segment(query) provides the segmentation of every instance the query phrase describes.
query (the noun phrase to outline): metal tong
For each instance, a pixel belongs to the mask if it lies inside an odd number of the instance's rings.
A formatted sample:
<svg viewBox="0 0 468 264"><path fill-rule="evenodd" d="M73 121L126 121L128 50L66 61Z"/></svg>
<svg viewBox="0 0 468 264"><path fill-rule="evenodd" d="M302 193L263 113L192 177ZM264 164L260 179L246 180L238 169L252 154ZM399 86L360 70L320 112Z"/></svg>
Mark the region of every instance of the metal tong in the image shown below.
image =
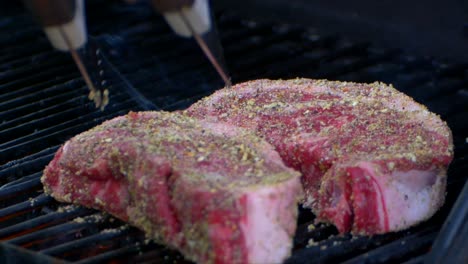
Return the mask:
<svg viewBox="0 0 468 264"><path fill-rule="evenodd" d="M96 107L103 109L107 105L109 93L108 89L96 89L96 88L84 63L83 60L77 50L82 47L87 43L87 32L85 24L84 11L84 0L23 0L26 6L32 13L42 26L46 35L54 48L61 51L69 51L83 78L90 91L89 95L89 99L94 101Z"/></svg>
<svg viewBox="0 0 468 264"><path fill-rule="evenodd" d="M93 54L93 52L78 52L79 49L84 47L88 41L85 23L84 6L84 0L23 0L25 4L40 23L53 47L62 51L69 51L83 78L90 91L89 98L94 101L96 107L103 109L107 104L109 100L109 90L102 85L98 85L94 83L87 68L83 62L83 54ZM225 67L224 60L221 53L216 54L214 51L221 51L221 46L214 27L212 25L212 19L210 9L208 4L208 0L151 0L155 9L162 13L167 22L176 34L185 37L194 37L197 42L205 54L227 86L232 86ZM90 61L86 61L88 65ZM132 90L136 90L131 86Z"/></svg>
<svg viewBox="0 0 468 264"><path fill-rule="evenodd" d="M151 0L156 10L163 14L164 18L176 34L185 37L193 37L225 83L228 88L232 85L226 69L221 52L216 57L214 51L222 49L217 36L215 27L212 26L212 19L210 10L208 0Z"/></svg>

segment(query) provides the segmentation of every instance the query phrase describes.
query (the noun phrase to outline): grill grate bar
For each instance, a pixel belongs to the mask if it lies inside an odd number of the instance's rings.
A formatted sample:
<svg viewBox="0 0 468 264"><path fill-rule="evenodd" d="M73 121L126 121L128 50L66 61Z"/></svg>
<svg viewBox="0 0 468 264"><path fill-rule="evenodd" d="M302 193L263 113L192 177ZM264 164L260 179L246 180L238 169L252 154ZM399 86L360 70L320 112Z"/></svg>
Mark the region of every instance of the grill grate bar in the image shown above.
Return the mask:
<svg viewBox="0 0 468 264"><path fill-rule="evenodd" d="M112 260L120 259L121 260L130 255L135 255L139 254L146 249L150 248L155 245L150 244L150 245L143 245L139 242L136 242L136 243L100 254L95 256L90 257L76 262L76 264L94 264L103 263Z"/></svg>
<svg viewBox="0 0 468 264"><path fill-rule="evenodd" d="M40 171L36 173L30 175L24 176L15 180L11 181L6 184L5 184L0 187L0 191L17 185L26 182L28 182L33 179L40 178L42 175L42 171Z"/></svg>
<svg viewBox="0 0 468 264"><path fill-rule="evenodd" d="M74 120L70 120L71 118L83 116L83 107L68 108L69 109L45 116L46 117L37 118L29 122L23 123L17 126L6 129L0 132L0 137L3 141L0 141L0 146L4 145L5 147L9 146L8 142L14 141L15 142L21 142L22 137L28 136L33 137L41 136L41 133L47 133L45 131L55 131L59 130L61 126L68 125L72 124ZM124 96L120 94L119 96L110 97L112 100L118 102L125 102ZM92 116L99 115L101 113L91 112ZM115 107L122 107L122 103L120 104L116 104ZM82 118L87 119L86 115Z"/></svg>
<svg viewBox="0 0 468 264"><path fill-rule="evenodd" d="M47 61L47 58L55 57L58 53L57 52L53 50L48 50L50 51L44 51L40 53L35 54L31 56L26 57L22 57L12 61L7 62L3 61L0 65L0 71L9 71L13 69L17 69L23 67L27 64L34 62L34 63L43 62Z"/></svg>
<svg viewBox="0 0 468 264"><path fill-rule="evenodd" d="M7 141L0 144L0 148L3 149L9 148L16 145L32 141L43 138L52 133L57 133L61 131L78 125L82 123L83 121L92 120L98 117L102 119L102 115L100 111L96 110L96 111L81 115L77 115L74 119L65 121L57 124L52 123L51 125L41 130L35 131L36 127L41 119L29 122L19 126L25 131L24 136L18 137L18 129L14 128L6 130L0 133L0 136L5 137ZM125 109L129 107L133 102L129 99L113 105L112 110L121 109ZM116 116L112 113L110 113L105 116ZM31 129L35 129L33 131L29 132ZM59 122L64 120L58 119ZM10 134L10 130L13 130ZM16 137L14 136L16 133Z"/></svg>
<svg viewBox="0 0 468 264"><path fill-rule="evenodd" d="M71 112L76 111L82 111L86 106L78 103L87 99L82 96L73 98L57 104L48 106L49 107L44 107L37 111L29 114L24 115L8 121L3 122L0 126L0 131L6 130L8 128L16 127L26 123L36 121L43 118L50 118L50 120L55 121L51 116L67 111Z"/></svg>
<svg viewBox="0 0 468 264"><path fill-rule="evenodd" d="M78 77L78 75L74 72L70 74L66 74L62 76L56 76L56 77L41 83L37 84L37 83L31 86L29 86L19 89L6 89L8 93L2 94L1 93L0 98L1 102L7 102L25 95L28 95L35 92L39 91L43 92L44 88L58 86L61 84L73 79L74 78Z"/></svg>
<svg viewBox="0 0 468 264"><path fill-rule="evenodd" d="M146 32L145 41L137 46L144 49L145 57L149 55L163 61L176 62L175 65L188 62L192 62L194 60L203 62L204 58L192 40L182 40L172 35L170 35L162 39L159 37L155 38L153 32ZM220 35L222 42L227 43L224 47L225 53L229 53L232 48L226 48L229 46L240 48L241 43L235 42L235 46L229 38L231 35L227 34ZM248 43L245 49L246 51L254 47L255 43ZM154 50L155 46L159 47L158 50ZM269 43L263 43L263 45L267 45ZM181 57L185 58L181 62ZM134 36L138 38L143 36ZM182 52L184 56L179 55ZM190 52L186 54L189 50ZM252 33L247 31L245 32Z"/></svg>
<svg viewBox="0 0 468 264"><path fill-rule="evenodd" d="M188 56L192 56L193 53L198 53L198 51L192 42L193 41L181 41L177 45L177 49L171 48L174 44L175 39L176 37L172 34L170 34L166 36L159 36L156 38L150 38L148 39L146 35L144 41L145 42L141 43L141 47L147 49L151 49L151 54L159 59L169 61L178 58ZM259 27L252 30L241 29L237 31L230 31L224 34L220 35L220 41L227 44L236 43L239 37L244 38L252 37L264 30L266 30L266 27ZM164 48L154 51L153 48L155 46ZM228 49L225 48L230 45L224 45L225 50L227 55ZM138 36L132 36L132 43L134 37L138 38L142 36L143 35ZM147 34L153 34L148 32L144 32ZM249 48L244 48L247 50Z"/></svg>
<svg viewBox="0 0 468 264"><path fill-rule="evenodd" d="M151 76L151 70L139 71L131 75L130 74L130 79L135 79L139 75L143 75L148 76L148 79L143 79L135 82L143 91L152 89L158 92L158 96L173 95L178 93L176 92L189 93L194 93L200 92L200 89L194 89L191 91L186 88L192 85L196 85L197 78L183 69L189 65L185 65L177 70L173 69L174 71L169 72L170 75L176 77L177 81L178 79L184 80L182 85L178 88L176 84L175 86L176 81L171 80L166 77L161 77ZM214 72L210 69L204 68L200 68L196 73L202 75L204 80L208 82L208 78L215 77ZM173 84L168 87L165 87L165 84ZM206 84L199 86L206 86ZM196 66L200 64L195 65L190 66ZM158 88L153 88L156 86Z"/></svg>
<svg viewBox="0 0 468 264"><path fill-rule="evenodd" d="M317 53L316 50L326 44L332 38L325 38L321 39L316 39L312 41L306 41L307 45L296 46L297 51L292 52L284 51L284 43L279 43L277 50L271 50L271 54L266 54L262 55L267 59L260 60L253 56L248 62L244 62L241 66L236 67L242 68L241 72L247 72L247 76L242 79L249 79L254 77L253 73L246 70L253 65L259 66L266 64L271 64L266 71L262 71L258 74L276 77L294 77L292 76L284 76L284 67L290 69L286 74L294 72L295 76L300 75L307 76L322 77L328 74L334 74L334 71L344 72L346 65L340 64L345 57L356 52L362 52L366 50L366 46L362 44L354 45L344 45L336 47L332 50L328 49L325 51ZM363 61L362 64L366 63L370 64L387 58L393 54L389 53L387 54L378 54ZM282 58L277 58L279 52L283 53ZM320 72L313 65L320 65ZM354 69L357 65L353 65L353 67L346 67ZM272 61L271 58L276 58L278 59ZM315 53L311 57L311 52Z"/></svg>
<svg viewBox="0 0 468 264"><path fill-rule="evenodd" d="M102 241L110 240L120 238L130 233L131 229L125 225L119 228L109 229L103 231L99 233L69 242L65 243L46 249L40 251L41 253L49 255L54 256L64 255L64 253L78 249L88 248L94 246L98 243Z"/></svg>
<svg viewBox="0 0 468 264"><path fill-rule="evenodd" d="M174 61L175 55L180 57L179 49L177 49L177 53L174 53L174 56L170 57L164 54L168 54L167 50L173 50L173 48L167 49L160 48L161 54L154 55L148 59L143 59L143 65L140 60L134 64L125 62L126 67L121 71L125 73L129 70L126 68L135 69L144 68L141 66L147 66L147 64L154 64L155 60L161 62L158 64L165 64L165 72L171 76L181 71L187 72L189 68L190 69L198 68L200 65L204 65L204 61L202 55L197 52L191 53L184 57L184 63L180 63L179 59L175 60L179 63L169 63ZM233 48L237 48L242 50L239 52L247 52L260 44L266 46L273 43L272 41L276 39L280 40L292 34L291 32L287 33L288 34L278 35L281 37L271 39L263 40L258 43L252 42L248 42L243 46L238 42ZM228 47L225 48L226 53L226 57L232 52L232 48ZM158 47L162 44L158 43ZM193 48L193 44L189 46ZM233 56L235 54L231 54Z"/></svg>
<svg viewBox="0 0 468 264"><path fill-rule="evenodd" d="M5 208L0 209L0 220L4 220L30 211L43 206L55 200L51 197L44 195L46 194L41 194L35 198L30 200L19 203Z"/></svg>
<svg viewBox="0 0 468 264"><path fill-rule="evenodd" d="M284 41L290 41L299 40L301 31L296 28L284 28L275 32L264 32L267 33L263 36L255 36L241 40L231 44L235 44L225 49L226 57L238 58L239 56L244 57L249 57L256 54L256 52L276 43L280 43Z"/></svg>
<svg viewBox="0 0 468 264"><path fill-rule="evenodd" d="M140 66L142 64L132 65L126 62L126 63L123 64L126 65L126 68L130 65L132 69L139 68L144 68ZM153 63L154 65L154 60L159 58L151 58L147 60L145 60L145 63ZM169 72L168 75L170 75L174 74L174 71L178 72L176 70L168 71L167 69L165 70ZM196 60L189 58L187 58L187 61L203 61L201 60ZM190 65L188 66L190 69L194 67L197 67L198 63L197 65ZM180 63L176 63L178 64L175 64L175 68L180 67ZM187 67L186 67L181 70L186 71L187 69ZM166 49L162 49L160 50L164 50ZM200 55L199 53L198 55ZM124 70L123 72L125 72ZM266 43L265 44L266 46Z"/></svg>
<svg viewBox="0 0 468 264"><path fill-rule="evenodd" d="M57 72L59 69L63 72L72 66L69 58L64 56L66 54L61 54L57 56L53 56L49 60L39 61L36 59L32 59L22 66L13 68L9 65L3 62L3 67L7 67L10 69L0 73L0 80L3 85L10 83L16 83L20 81L24 82L29 80L29 79L41 77L43 73L53 72Z"/></svg>
<svg viewBox="0 0 468 264"><path fill-rule="evenodd" d="M359 58L355 58L347 60L348 64L344 64L343 61L346 61L346 57L338 57L330 61L322 61L325 59L319 57L315 60L309 60L308 63L312 63L303 68L290 71L300 75L309 76L316 78L328 78L332 79L343 80L343 78L337 76L354 73L355 71L366 67L372 64L381 62L386 60L393 55L390 51L389 53L385 54L376 54L378 55L371 54L367 56L369 57L363 59ZM293 77L291 76L285 76L288 77ZM317 69L314 65L318 67ZM336 75L338 73L341 75Z"/></svg>
<svg viewBox="0 0 468 264"><path fill-rule="evenodd" d="M0 188L0 200L28 191L30 191L33 189L41 189L42 185L41 184L40 178L42 174L41 172L25 177L21 179L22 181L12 185L8 186L5 185ZM25 178L29 178L27 180L23 179ZM15 182L11 182L10 184L11 184Z"/></svg>
<svg viewBox="0 0 468 264"><path fill-rule="evenodd" d="M15 162L10 162L0 167L0 183L6 180L9 181L15 180L19 177L37 172L42 170L46 164L50 161L57 150L59 146L52 146L18 160Z"/></svg>
<svg viewBox="0 0 468 264"><path fill-rule="evenodd" d="M350 264L354 264L365 263L371 259L376 262L381 263L389 263L394 261L395 255L393 254L387 254L390 252L398 252L397 258L399 262L403 258L408 258L411 256L416 256L424 252L428 251L430 246L435 239L437 235L437 231L421 234L415 234L398 240L365 253L365 254L352 259L343 263Z"/></svg>
<svg viewBox="0 0 468 264"><path fill-rule="evenodd" d="M356 255L388 243L400 243L402 239L406 239L410 242L409 238L413 236L416 242L418 237L423 237L427 234L435 236L436 234L437 226L434 225L421 229L417 227L412 229L413 234L405 237L410 231L396 233L392 233L384 235L377 235L371 238L365 237L353 237L352 235L348 234L341 236L332 237L326 240L319 242L311 247L296 250L291 258L284 263L310 263L339 262ZM394 250L393 253L397 257L399 251ZM404 249L400 249L402 253ZM326 254L322 254L322 252L326 252ZM435 237L428 237L433 239Z"/></svg>
<svg viewBox="0 0 468 264"><path fill-rule="evenodd" d="M98 225L103 223L106 218L100 213L91 215L81 218L81 221L75 221L67 222L54 226L50 227L31 233L21 236L10 239L4 240L11 244L20 245L28 248L42 243L46 240L56 240L56 244L61 244L62 242L59 236L63 236L66 234L74 234L81 231L86 230L94 230L98 228Z"/></svg>
<svg viewBox="0 0 468 264"><path fill-rule="evenodd" d="M38 40L34 40L30 41L26 40L26 44L25 42L23 47L22 44L18 44L17 47L10 49L8 54L4 55L5 56L0 56L0 60L3 64L18 60L19 59L30 56L34 56L36 54L47 51L50 51L51 48L49 43L44 37ZM17 46L13 44L12 44L7 44L11 47ZM22 38L27 39L27 36ZM32 45L30 44L35 43Z"/></svg>
<svg viewBox="0 0 468 264"><path fill-rule="evenodd" d="M68 221L77 217L89 215L94 211L84 208L80 206L65 206L62 211L56 212L51 213L34 218L2 229L0 229L0 240L5 240L9 239L29 233L33 230L37 230Z"/></svg>
<svg viewBox="0 0 468 264"><path fill-rule="evenodd" d="M142 61L150 64L144 64L136 63L134 64L128 63L126 67L126 71L132 71L132 73L128 74L128 79L132 80L132 83L137 87L143 84L148 84L149 81L163 80L169 78L166 76L171 76L171 79L176 80L173 76L180 75L189 74L191 70L199 68L203 69L204 62L201 53L193 53L189 56L185 57L183 62L180 61L180 59L176 61L163 61L156 57L151 57L148 59ZM154 75L154 72L161 73L157 75ZM147 68L155 64L155 67ZM164 68L161 67L157 65L164 65ZM159 90L158 90L158 92L164 92ZM143 76L145 79L141 79ZM136 78L138 76L141 78ZM148 78L151 80L146 79Z"/></svg>
<svg viewBox="0 0 468 264"><path fill-rule="evenodd" d="M0 112L0 119L7 120L15 119L18 116L22 116L27 115L32 112L34 112L33 109L40 109L44 106L55 105L55 104L75 98L79 103L79 101L86 102L85 96L80 93L78 89L74 89L76 90L71 90L67 92L53 96L48 97L44 99L40 99L37 101L30 103L26 105L19 106Z"/></svg>
<svg viewBox="0 0 468 264"><path fill-rule="evenodd" d="M10 141L7 148L4 149L0 154L0 161L6 160L14 158L18 158L28 153L37 151L44 148L48 147L48 146L62 143L65 138L70 137L66 135L75 135L92 127L106 120L116 116L125 114L129 110L119 110L107 115L101 115L97 114L93 115L86 115L87 119L82 116L79 117L69 124L72 126L60 125L61 130L57 131L50 129L44 130L39 133L41 137L27 136L14 141ZM35 136L39 136L38 132ZM129 102L128 105L132 105ZM84 121L86 120L92 120L90 121ZM1 144L2 147L5 144Z"/></svg>
<svg viewBox="0 0 468 264"><path fill-rule="evenodd" d="M159 245L153 244L153 247L140 253L140 252L136 255L130 258L132 262L144 264L155 263L164 263L171 262L183 264L192 264L192 262L185 260L183 256L178 252Z"/></svg>
<svg viewBox="0 0 468 264"><path fill-rule="evenodd" d="M63 84L49 86L52 81L47 80L43 83L42 83L37 87L31 87L36 91L30 91L27 95L19 96L16 94L5 94L4 97L8 97L11 99L3 98L5 99L0 105L4 109L8 109L12 107L17 107L22 105L31 103L35 102L40 98L46 98L52 96L69 91L71 89L76 89L80 87L80 82L74 81L68 81ZM56 75L55 71L51 71L51 75ZM46 76L50 73L45 73ZM6 87L7 90L11 88ZM62 66L61 71L64 67ZM48 87L43 87L47 85Z"/></svg>

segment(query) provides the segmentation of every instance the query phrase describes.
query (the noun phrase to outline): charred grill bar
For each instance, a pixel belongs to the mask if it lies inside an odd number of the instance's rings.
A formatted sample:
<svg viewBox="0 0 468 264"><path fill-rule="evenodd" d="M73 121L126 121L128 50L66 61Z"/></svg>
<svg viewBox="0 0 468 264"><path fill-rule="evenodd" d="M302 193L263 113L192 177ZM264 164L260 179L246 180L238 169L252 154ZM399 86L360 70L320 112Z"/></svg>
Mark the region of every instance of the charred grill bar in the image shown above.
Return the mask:
<svg viewBox="0 0 468 264"><path fill-rule="evenodd" d="M0 235L1 244L0 260L17 259L50 261L54 259L84 263L96 263L104 261L153 263L186 263L178 253L145 240L141 232L102 213L80 207L61 204L42 194L42 186L39 180L44 167L52 158L59 145L72 136L90 128L109 118L145 108L126 85L110 77L110 102L104 111L96 110L87 97L87 89L68 55L53 51L39 28L20 5L2 3L0 14ZM430 220L406 231L370 237L338 236L334 227L323 225L311 226L315 217L309 212L301 209L293 254L287 263L336 262L361 263L366 261L381 263L401 262L420 263L428 253L467 178L468 162L468 145L465 140L468 133L468 66L414 56L397 49L379 49L370 43L352 42L338 35L319 35L315 30L304 27L240 19L237 13L220 10L216 16L227 62L235 83L255 78L290 78L295 76L364 82L379 81L388 82L427 106L447 121L453 132L455 148L455 159L449 170L446 205ZM140 92L161 108L171 110L185 108L193 102L222 86L222 82L207 62L194 42L175 37L161 18L145 5L139 4L133 6L105 1L89 1L87 11L89 30L109 59ZM104 78L112 75L110 68L104 65Z"/></svg>

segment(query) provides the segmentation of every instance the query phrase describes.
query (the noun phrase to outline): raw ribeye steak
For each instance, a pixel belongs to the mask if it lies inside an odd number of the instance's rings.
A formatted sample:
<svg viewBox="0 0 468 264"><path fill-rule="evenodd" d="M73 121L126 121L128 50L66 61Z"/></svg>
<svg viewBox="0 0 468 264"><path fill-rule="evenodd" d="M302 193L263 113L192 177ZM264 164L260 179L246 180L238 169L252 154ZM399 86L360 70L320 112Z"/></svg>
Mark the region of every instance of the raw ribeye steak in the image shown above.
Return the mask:
<svg viewBox="0 0 468 264"><path fill-rule="evenodd" d="M416 224L432 216L444 202L447 168L453 157L453 149L451 133L448 127L439 117L394 88L381 83L364 84L305 79L287 80L259 80L242 83L219 91L191 106L187 111L189 115L215 122L222 121L237 126L249 128L274 145L287 165L301 171L305 195L304 205L311 208L321 221L331 222L342 232L372 234L400 230Z"/></svg>
<svg viewBox="0 0 468 264"><path fill-rule="evenodd" d="M216 124L196 120L179 113L153 112L132 112L125 116L117 117L71 139L60 148L51 162L46 168L42 180L46 191L59 201L75 203L105 211L143 230L149 237L179 250L189 259L201 263L279 263L289 256L296 226L297 204L303 193L299 173L285 166L279 155L270 144L251 133L227 124Z"/></svg>

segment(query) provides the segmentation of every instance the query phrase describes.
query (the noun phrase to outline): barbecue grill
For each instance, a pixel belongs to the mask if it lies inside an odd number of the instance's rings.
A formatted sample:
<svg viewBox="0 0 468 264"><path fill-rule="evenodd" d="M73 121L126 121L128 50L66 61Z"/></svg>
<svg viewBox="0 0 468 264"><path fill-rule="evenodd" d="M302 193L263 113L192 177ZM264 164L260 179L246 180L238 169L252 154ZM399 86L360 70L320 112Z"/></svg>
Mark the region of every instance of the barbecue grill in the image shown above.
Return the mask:
<svg viewBox="0 0 468 264"><path fill-rule="evenodd" d="M19 3L2 3L0 10L0 248L0 263L51 263L71 261L81 263L187 263L179 253L146 240L142 232L101 212L73 205L61 204L43 194L40 178L44 167L52 158L59 145L71 137L113 117L124 114L131 110L159 109L172 110L182 109L224 85L193 40L180 38L174 35L162 19L143 3L131 5L115 1L88 1L87 18L92 41L102 50L101 76L96 76L110 87L110 103L103 111L96 109L87 96L88 91L70 56L53 50L41 30ZM369 237L339 235L333 226L321 224L312 229L308 227L314 222L314 215L301 207L293 253L286 263L393 263L397 262L420 263L445 257L448 263L467 262L467 224L467 189L460 195L468 175L468 65L449 58L420 56L403 49L357 40L344 34L328 33L304 25L265 20L219 5L215 14L226 60L234 83L257 78L284 78L303 77L362 82L381 81L394 84L396 88L411 96L447 121L453 132L455 149L455 158L449 170L446 203L432 219L405 231Z"/></svg>

